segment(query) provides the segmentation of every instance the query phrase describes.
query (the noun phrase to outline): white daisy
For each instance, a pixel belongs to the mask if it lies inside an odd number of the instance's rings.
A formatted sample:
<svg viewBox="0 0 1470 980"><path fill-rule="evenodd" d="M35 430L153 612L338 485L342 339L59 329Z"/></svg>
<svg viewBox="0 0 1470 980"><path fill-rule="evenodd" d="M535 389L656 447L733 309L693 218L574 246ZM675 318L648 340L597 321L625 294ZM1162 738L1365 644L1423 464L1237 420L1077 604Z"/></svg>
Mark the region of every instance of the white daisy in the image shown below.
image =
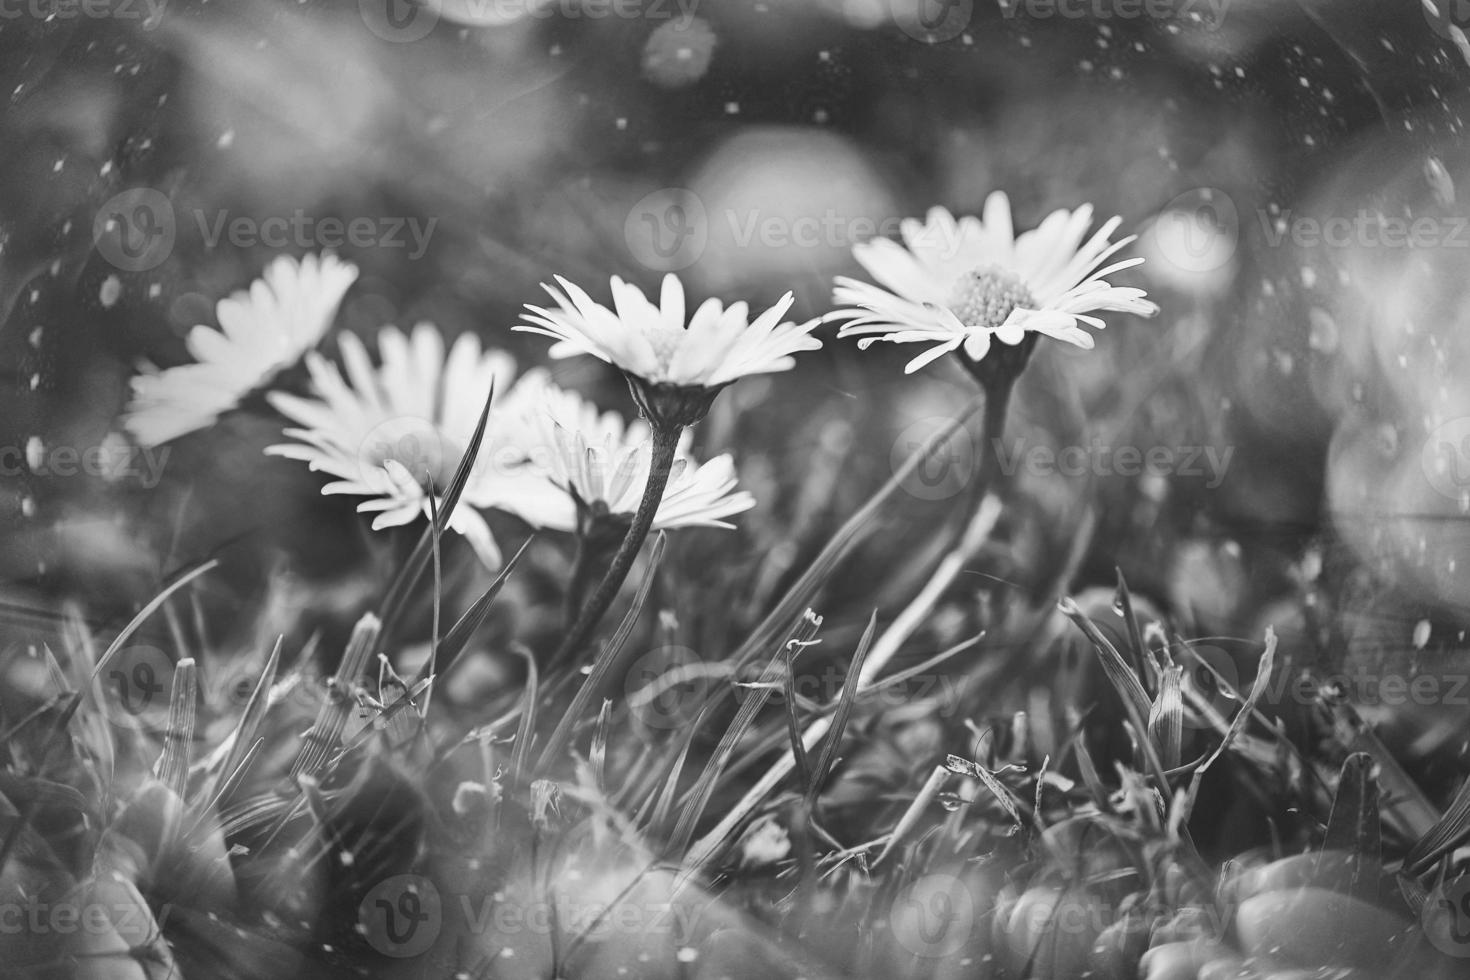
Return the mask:
<svg viewBox="0 0 1470 980"><path fill-rule="evenodd" d="M323 494L349 494L369 498L358 504L358 511L376 513L373 529L404 525L430 512L429 488L436 490L435 507L443 508L442 496L470 443L493 381L498 400L461 499L450 518L449 527L466 537L486 566L498 567L501 556L479 508L495 507L524 455L510 441L512 430L506 410L521 398L511 386L515 361L499 350L484 351L474 334L460 334L445 357L443 338L431 324L419 324L409 336L390 326L379 333L380 365L375 369L361 340L351 334L342 335L339 346L346 375L316 352L306 357L316 399L274 391L267 396L272 406L300 426L283 430L294 442L271 446L265 452L302 461L337 478L323 487Z"/></svg>
<svg viewBox="0 0 1470 980"><path fill-rule="evenodd" d="M592 403L547 381L543 374L518 386L525 393L524 416L530 472L510 481L501 505L535 526L570 531L578 529L578 500L594 512L630 519L637 510L652 467L651 426L639 419L627 424L618 412L599 413ZM685 429L652 528L656 530L690 526L734 527L722 519L752 508L756 501L747 491L734 492L737 481L733 459L726 453L700 465L688 454L692 434Z"/></svg>
<svg viewBox="0 0 1470 980"><path fill-rule="evenodd" d="M1104 277L1142 263L1142 257L1102 265L1135 237L1109 241L1122 219L1114 217L1083 242L1093 216L1092 205L1054 211L1035 229L1014 236L1008 198L1001 191L989 195L981 216L956 219L944 208L932 208L924 222L905 218L900 227L904 245L882 238L854 246L854 257L881 286L838 276L833 301L848 305L828 317L850 319L838 336L866 335L861 348L879 341L935 344L907 365L909 373L962 346L972 361L984 358L994 340L1016 346L1032 331L1091 350L1095 341L1079 324L1103 329L1104 320L1088 314L1107 310L1153 316L1158 309L1140 288L1111 286Z"/></svg>
<svg viewBox="0 0 1470 980"><path fill-rule="evenodd" d="M716 298L708 299L686 319L685 292L676 274L664 277L659 303L650 302L641 290L615 276L611 280L614 309L594 301L585 291L560 276L554 277L561 288L543 286L558 304L552 309L528 305L528 323L514 329L544 334L559 341L549 351L554 359L588 353L647 383L688 388L718 388L747 375L786 371L794 366L794 352L818 349L822 343L809 334L821 321L817 318L802 324L780 321L794 301L790 291L753 321L748 320L748 305L741 301L726 307Z"/></svg>
<svg viewBox="0 0 1470 980"><path fill-rule="evenodd" d="M220 330L204 325L194 326L185 341L194 362L132 378L132 397L122 423L140 446L151 447L213 424L220 415L235 407L246 394L270 380L277 372L296 363L303 353L315 345L330 327L344 293L357 278L358 268L330 254L305 256L299 262L290 256L277 257L247 290L241 290L216 304Z"/></svg>

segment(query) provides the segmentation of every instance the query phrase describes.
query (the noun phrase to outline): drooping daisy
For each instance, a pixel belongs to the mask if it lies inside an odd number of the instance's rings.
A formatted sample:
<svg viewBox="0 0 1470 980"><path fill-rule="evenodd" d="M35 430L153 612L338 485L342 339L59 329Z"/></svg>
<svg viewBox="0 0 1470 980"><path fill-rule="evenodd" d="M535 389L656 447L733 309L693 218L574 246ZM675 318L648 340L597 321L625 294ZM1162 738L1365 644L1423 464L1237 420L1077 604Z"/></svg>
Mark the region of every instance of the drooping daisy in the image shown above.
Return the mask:
<svg viewBox="0 0 1470 980"><path fill-rule="evenodd" d="M716 298L707 299L687 319L684 288L677 275L667 274L663 281L658 304L651 302L639 288L615 276L611 280L613 308L594 301L583 289L557 275L559 288L543 286L556 302L555 309L527 305L527 322L514 329L543 334L557 340L549 352L554 359L587 353L615 366L628 377L635 399L655 425L666 415L669 422L686 425L701 418L715 392L742 376L786 371L794 366L794 352L818 349L822 342L809 335L821 319L799 324L780 320L794 303L790 292L752 321L745 301L725 306Z"/></svg>
<svg viewBox="0 0 1470 980"><path fill-rule="evenodd" d="M578 530L587 514L628 521L638 509L653 461L652 429L640 419L627 424L618 412L599 413L595 406L574 392L559 388L540 375L517 386L526 393L523 419L529 436L525 443L530 465L507 484L501 505L536 526L567 531ZM652 525L654 530L691 526L734 527L723 519L752 508L756 500L747 492L734 490L737 482L733 458L725 453L700 465L688 454L692 434L685 429Z"/></svg>
<svg viewBox="0 0 1470 980"><path fill-rule="evenodd" d="M346 375L316 352L306 356L316 398L304 398L278 391L268 394L269 403L298 426L283 430L294 441L268 447L266 453L308 462L310 468L338 478L323 487L322 493L362 496L358 511L376 514L373 529L403 525L431 512L429 493L432 486L437 508L470 443L492 383L512 405L518 397L511 385L515 364L509 354L496 350L483 351L475 335L460 334L446 356L442 337L432 325L420 323L408 336L392 326L379 332L380 365L374 369L363 343L350 333L341 337L340 348ZM510 430L502 410L495 410L458 506L450 516L449 527L463 535L488 567L498 567L501 556L479 508L496 507L508 476L503 465L517 466L521 451L507 444Z"/></svg>
<svg viewBox="0 0 1470 980"><path fill-rule="evenodd" d="M304 256L300 261L288 256L277 257L251 286L217 303L219 329L199 324L190 331L185 343L194 362L133 377L132 398L125 412L123 426L141 446L151 447L213 424L219 416L236 406L246 394L269 381L279 371L296 363L328 331L343 296L358 276L357 267L330 254Z"/></svg>
<svg viewBox="0 0 1470 980"><path fill-rule="evenodd" d="M1009 200L1002 191L989 195L981 217L954 218L945 208L931 208L926 220L907 219L899 226L904 245L882 238L854 246L854 256L879 285L838 276L833 301L845 305L828 317L848 319L838 336L863 336L862 348L879 341L934 344L905 367L909 373L960 347L973 362L984 358L995 340L1014 347L1033 332L1090 349L1095 341L1081 325L1102 329L1105 322L1092 313L1113 311L1153 316L1158 310L1141 289L1111 285L1104 277L1142 263L1142 257L1103 264L1134 240L1133 236L1110 242L1122 219L1114 217L1083 241L1093 217L1092 205L1054 211L1036 229L1014 235Z"/></svg>

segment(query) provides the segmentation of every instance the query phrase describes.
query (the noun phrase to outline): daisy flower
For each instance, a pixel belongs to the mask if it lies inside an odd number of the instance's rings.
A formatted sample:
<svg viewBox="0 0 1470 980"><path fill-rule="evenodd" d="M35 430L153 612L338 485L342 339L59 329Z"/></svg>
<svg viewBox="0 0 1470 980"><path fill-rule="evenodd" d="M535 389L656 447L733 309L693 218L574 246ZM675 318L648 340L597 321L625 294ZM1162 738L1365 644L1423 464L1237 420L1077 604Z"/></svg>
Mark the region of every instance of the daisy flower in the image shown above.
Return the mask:
<svg viewBox="0 0 1470 980"><path fill-rule="evenodd" d="M195 362L141 375L132 379L132 397L124 415L123 426L140 445L149 448L210 425L281 370L292 365L323 336L332 323L343 295L357 278L357 267L330 254L306 256L299 261L286 255L276 258L247 290L241 290L216 304L219 329L197 324L186 338L187 350Z"/></svg>
<svg viewBox="0 0 1470 980"><path fill-rule="evenodd" d="M961 346L972 361L983 359L995 340L1014 347L1033 332L1091 350L1095 341L1081 325L1102 329L1105 322L1092 313L1110 311L1152 315L1158 310L1139 288L1112 286L1105 277L1142 263L1141 257L1104 264L1135 237L1109 241L1122 219L1114 217L1083 241L1094 215L1091 205L1054 211L1037 228L1015 236L1008 197L1000 191L989 195L981 216L956 219L945 208L932 208L924 222L908 218L899 226L904 245L882 238L854 246L854 257L880 285L838 276L833 301L846 306L828 317L848 319L838 336L863 336L863 349L878 341L934 344L905 367L908 374Z"/></svg>
<svg viewBox="0 0 1470 980"><path fill-rule="evenodd" d="M553 359L588 353L618 368L628 377L636 401L654 423L689 424L703 416L715 392L743 376L786 371L794 367L794 352L819 349L822 343L809 335L821 319L800 324L781 321L794 302L790 291L752 322L746 302L725 305L710 297L687 317L685 291L677 275L667 274L663 280L658 304L650 301L639 288L615 276L611 280L613 308L597 303L582 289L560 276L555 277L560 288L543 285L557 305L552 309L527 304L527 322L514 329L542 334L557 340L550 350Z"/></svg>
<svg viewBox="0 0 1470 980"><path fill-rule="evenodd" d="M650 426L639 419L627 424L618 412L601 413L581 396L550 383L542 375L517 387L527 393L524 423L530 434L526 444L530 463L525 474L510 481L502 506L535 526L566 531L578 531L582 512L629 520L637 510L649 478L654 455ZM737 481L733 459L726 453L700 465L688 454L692 434L685 429L652 525L653 531L689 526L734 527L723 519L751 508L756 502L748 492L735 492Z"/></svg>
<svg viewBox="0 0 1470 980"><path fill-rule="evenodd" d="M270 404L298 426L283 430L294 441L268 447L266 453L298 460L335 478L321 492L364 497L358 512L375 513L373 529L405 525L430 512L430 487L435 491L435 507L443 508L442 490L449 485L470 443L493 381L496 392L507 392L514 376L514 361L499 350L482 351L478 338L468 333L458 336L446 355L442 336L431 324L420 324L408 335L391 326L379 332L380 365L375 369L362 342L353 334L342 335L339 346L346 375L316 352L306 355L315 398L305 398L278 391L267 395ZM460 502L450 517L449 527L465 537L487 567L498 567L501 555L479 509L497 506L508 476L504 467L518 465L520 451L507 444L511 433L500 406L493 413ZM511 388L503 405L514 405L519 397Z"/></svg>

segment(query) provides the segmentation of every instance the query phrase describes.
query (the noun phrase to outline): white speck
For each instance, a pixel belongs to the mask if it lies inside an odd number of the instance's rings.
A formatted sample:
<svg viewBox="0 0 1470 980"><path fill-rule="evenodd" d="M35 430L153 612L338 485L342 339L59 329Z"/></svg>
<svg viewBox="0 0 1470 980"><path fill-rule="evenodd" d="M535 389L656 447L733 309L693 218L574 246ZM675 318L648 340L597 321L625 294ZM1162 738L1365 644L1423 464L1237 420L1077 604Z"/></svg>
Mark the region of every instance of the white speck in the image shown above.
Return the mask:
<svg viewBox="0 0 1470 980"><path fill-rule="evenodd" d="M117 274L108 276L103 282L99 291L99 300L104 308L111 308L117 301L121 293L121 282Z"/></svg>
<svg viewBox="0 0 1470 980"><path fill-rule="evenodd" d="M235 132L232 128L223 132L218 138L216 142L217 148L226 149L232 146L235 139Z"/></svg>
<svg viewBox="0 0 1470 980"><path fill-rule="evenodd" d="M724 109L726 114L734 115L740 113L740 107L738 102L732 101L726 103Z"/></svg>
<svg viewBox="0 0 1470 980"><path fill-rule="evenodd" d="M1431 622L1427 619L1421 619L1416 624L1414 628L1412 640L1413 646L1416 650L1423 650L1431 638Z"/></svg>
<svg viewBox="0 0 1470 980"><path fill-rule="evenodd" d="M679 962L684 963L695 962L698 958L699 954L697 950L691 947L681 947L677 952L676 957Z"/></svg>

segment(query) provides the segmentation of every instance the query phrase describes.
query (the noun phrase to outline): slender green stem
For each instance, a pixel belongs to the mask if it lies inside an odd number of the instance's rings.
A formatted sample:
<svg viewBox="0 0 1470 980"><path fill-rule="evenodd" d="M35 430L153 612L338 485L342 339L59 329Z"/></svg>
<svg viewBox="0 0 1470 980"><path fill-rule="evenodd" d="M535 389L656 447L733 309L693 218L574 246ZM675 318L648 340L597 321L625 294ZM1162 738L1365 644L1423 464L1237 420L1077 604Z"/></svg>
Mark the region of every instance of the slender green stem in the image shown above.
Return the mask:
<svg viewBox="0 0 1470 980"><path fill-rule="evenodd" d="M597 588L584 606L553 658L552 662L559 664L567 662L584 647L614 599L631 570L638 553L652 526L671 472L682 427L675 425L656 425L653 434L652 458L648 482L638 509L619 548Z"/></svg>
<svg viewBox="0 0 1470 980"><path fill-rule="evenodd" d="M1008 487L1010 475L1003 468L1004 456L999 442L1003 439L1013 390L1030 360L1036 343L1036 334L1030 334L1017 345L994 345L986 357L977 362L961 356L961 363L981 387L985 395L980 448L970 494L968 511L973 513L987 493L993 488L1003 496Z"/></svg>
<svg viewBox="0 0 1470 980"><path fill-rule="evenodd" d="M985 388L986 399L983 414L982 444L976 481L982 488L991 485L1002 485L1009 475L1002 469L1004 456L1000 442L1004 437L1015 378L995 381Z"/></svg>
<svg viewBox="0 0 1470 980"><path fill-rule="evenodd" d="M583 607L588 591L596 581L595 577L615 555L626 534L630 518L607 514L605 506L599 503L595 512L590 507L585 514L580 514L576 548L572 565L570 579L564 594L564 626L570 629Z"/></svg>

